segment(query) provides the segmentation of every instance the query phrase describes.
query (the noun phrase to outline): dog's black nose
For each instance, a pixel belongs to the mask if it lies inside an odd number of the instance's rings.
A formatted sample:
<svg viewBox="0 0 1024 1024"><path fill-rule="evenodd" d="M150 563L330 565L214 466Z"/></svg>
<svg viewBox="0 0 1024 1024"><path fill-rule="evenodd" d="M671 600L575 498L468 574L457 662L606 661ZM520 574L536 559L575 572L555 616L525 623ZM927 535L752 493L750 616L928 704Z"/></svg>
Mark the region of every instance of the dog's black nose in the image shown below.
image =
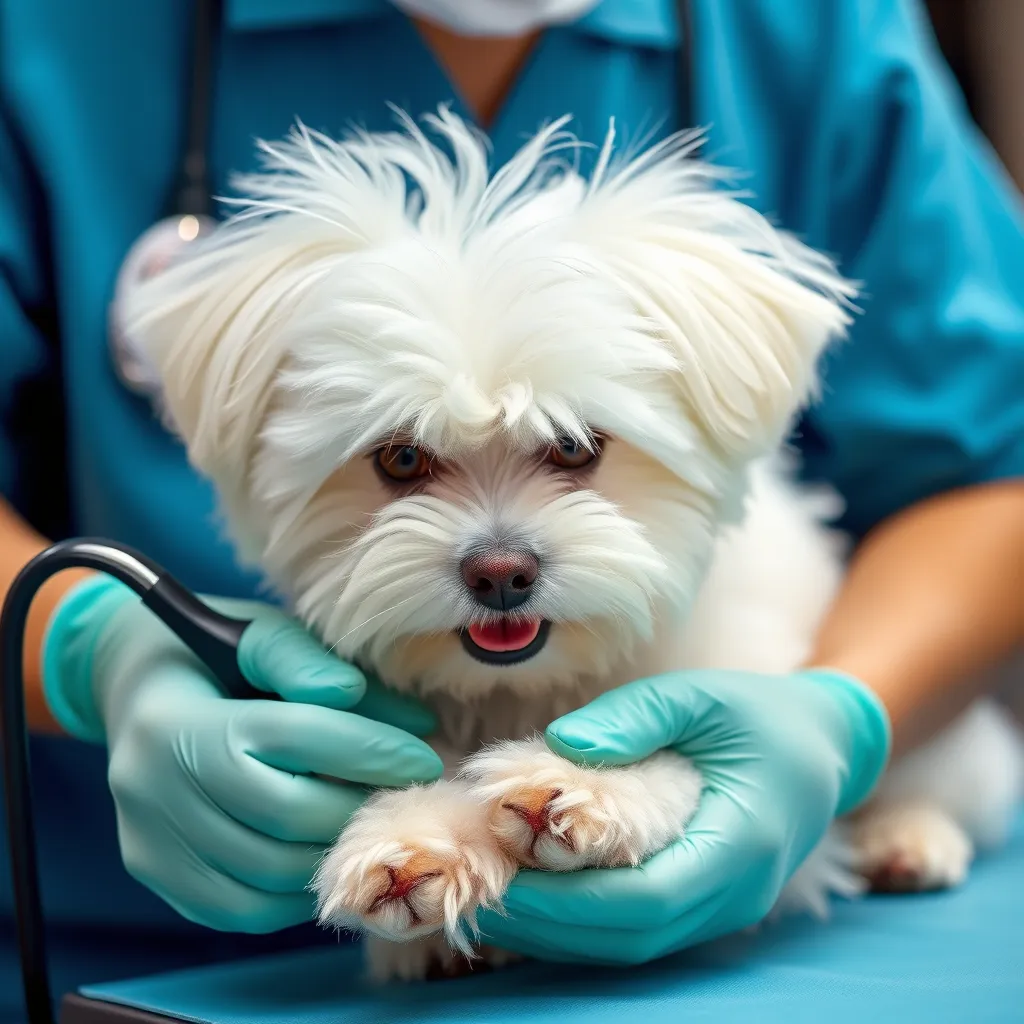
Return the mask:
<svg viewBox="0 0 1024 1024"><path fill-rule="evenodd" d="M539 573L539 562L535 555L526 551L495 548L469 555L461 563L462 574L466 585L477 602L491 609L508 611L522 605L528 598Z"/></svg>

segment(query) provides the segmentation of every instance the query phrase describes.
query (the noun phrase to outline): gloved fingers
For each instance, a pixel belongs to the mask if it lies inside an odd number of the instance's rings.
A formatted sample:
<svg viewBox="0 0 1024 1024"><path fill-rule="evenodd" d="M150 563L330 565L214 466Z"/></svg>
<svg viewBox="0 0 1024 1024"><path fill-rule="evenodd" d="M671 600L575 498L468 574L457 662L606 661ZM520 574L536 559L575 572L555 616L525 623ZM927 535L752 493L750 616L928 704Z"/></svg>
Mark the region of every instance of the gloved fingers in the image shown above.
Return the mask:
<svg viewBox="0 0 1024 1024"><path fill-rule="evenodd" d="M504 948L553 962L607 965L627 965L644 963L735 931L744 926L731 903L733 896L728 890L720 890L708 899L690 908L678 918L658 927L596 927L571 923L554 923L530 914L511 914L506 917L490 912L479 915L480 927L487 941Z"/></svg>
<svg viewBox="0 0 1024 1024"><path fill-rule="evenodd" d="M654 931L614 929L597 929L570 924L555 926L535 918L513 916L503 919L492 913L481 915L480 925L485 942L548 962L609 966L619 966L641 964L657 958L672 950L671 936L662 929Z"/></svg>
<svg viewBox="0 0 1024 1024"><path fill-rule="evenodd" d="M243 775L210 772L202 781L203 788L212 801L234 820L260 834L288 843L325 844L333 842L356 809L365 801L366 791L360 787L279 770L246 755Z"/></svg>
<svg viewBox="0 0 1024 1024"><path fill-rule="evenodd" d="M559 936L558 929L553 929L550 923L527 917L511 919L493 911L478 911L477 917L481 941L537 960L558 963L591 965L597 962L591 958L569 950L556 940Z"/></svg>
<svg viewBox="0 0 1024 1024"><path fill-rule="evenodd" d="M272 609L255 605L259 610L239 644L238 663L244 675L256 688L276 693L287 700L343 710L353 710L364 717L385 723L419 736L429 735L436 727L436 718L424 704L411 696L388 690L376 678L368 678L355 666L343 661L328 651L296 621Z"/></svg>
<svg viewBox="0 0 1024 1024"><path fill-rule="evenodd" d="M601 695L587 705L556 720L546 730L546 740L554 752L573 761L588 764L601 763L615 765L633 763L684 739L695 718L696 690L688 684L686 673L674 673L629 683Z"/></svg>
<svg viewBox="0 0 1024 1024"><path fill-rule="evenodd" d="M682 863L686 863L678 844L674 844L637 868L594 869L565 874L538 872L522 872L510 886L502 903L512 918L531 917L559 928L574 923L586 928L637 931L660 926L676 918L690 906L688 894L675 883Z"/></svg>
<svg viewBox="0 0 1024 1024"><path fill-rule="evenodd" d="M353 714L306 704L280 704L254 701L238 712L248 740L246 752L254 758L282 771L298 774L313 774L369 786L405 786L413 783L433 781L442 775L443 766L437 754L421 740L395 727Z"/></svg>
<svg viewBox="0 0 1024 1024"><path fill-rule="evenodd" d="M684 837L636 868L586 870L569 874L523 871L510 885L503 902L511 917L528 915L561 927L571 923L584 928L634 931L666 928L722 893L736 891L739 883L755 892L767 891L766 899L774 899L772 871L781 845L768 827L752 822L747 812L730 798L711 791L706 794Z"/></svg>
<svg viewBox="0 0 1024 1024"><path fill-rule="evenodd" d="M227 818L222 818L203 844L202 851L196 851L215 873L226 879L230 879L256 892L283 895L305 892L325 851L325 846L318 844L284 842L261 834Z"/></svg>
<svg viewBox="0 0 1024 1024"><path fill-rule="evenodd" d="M190 872L184 877L175 879L173 885L151 882L144 877L135 876L185 918L203 926L219 931L254 934L267 934L313 920L315 916L315 897L309 892L298 890L281 893L273 893L258 889L220 873L207 865L203 865L201 870Z"/></svg>
<svg viewBox="0 0 1024 1024"><path fill-rule="evenodd" d="M222 879L232 879L250 888L265 892L280 893L302 892L311 879L324 845L305 842L289 843L262 834L231 818L199 791L185 804L180 798L172 802L155 802L140 791L115 793L120 844L125 865L132 875L151 886L171 880L178 886L188 886L195 878L213 874Z"/></svg>
<svg viewBox="0 0 1024 1024"><path fill-rule="evenodd" d="M224 884L204 896L201 902L186 902L168 897L163 897L171 907L188 920L214 930L231 933L256 934L270 934L314 920L316 915L315 899L310 894L300 893L283 895L260 893L239 886L237 897L234 887Z"/></svg>
<svg viewBox="0 0 1024 1024"><path fill-rule="evenodd" d="M366 689L366 681L360 670L329 653L316 638L297 621L274 609L268 608L257 616L243 632L238 650L238 665L246 679L257 689L275 693L287 701L307 703L347 711L362 700Z"/></svg>
<svg viewBox="0 0 1024 1024"><path fill-rule="evenodd" d="M353 709L355 713L372 720L393 726L417 736L424 737L430 735L437 727L436 717L424 704L410 696L387 689L377 680L371 677L367 679L367 686L365 696Z"/></svg>

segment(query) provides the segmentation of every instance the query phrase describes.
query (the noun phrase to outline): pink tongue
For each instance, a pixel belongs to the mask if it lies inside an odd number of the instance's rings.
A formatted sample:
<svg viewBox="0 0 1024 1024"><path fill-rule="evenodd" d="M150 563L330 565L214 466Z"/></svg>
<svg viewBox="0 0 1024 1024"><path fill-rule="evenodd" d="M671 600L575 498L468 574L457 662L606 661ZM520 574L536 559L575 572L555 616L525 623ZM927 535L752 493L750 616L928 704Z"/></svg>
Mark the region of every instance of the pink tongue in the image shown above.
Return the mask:
<svg viewBox="0 0 1024 1024"><path fill-rule="evenodd" d="M504 652L520 650L530 644L538 635L540 628L540 620L531 620L524 622L511 622L504 620L489 625L472 625L468 627L468 633L473 642L482 649L494 652Z"/></svg>

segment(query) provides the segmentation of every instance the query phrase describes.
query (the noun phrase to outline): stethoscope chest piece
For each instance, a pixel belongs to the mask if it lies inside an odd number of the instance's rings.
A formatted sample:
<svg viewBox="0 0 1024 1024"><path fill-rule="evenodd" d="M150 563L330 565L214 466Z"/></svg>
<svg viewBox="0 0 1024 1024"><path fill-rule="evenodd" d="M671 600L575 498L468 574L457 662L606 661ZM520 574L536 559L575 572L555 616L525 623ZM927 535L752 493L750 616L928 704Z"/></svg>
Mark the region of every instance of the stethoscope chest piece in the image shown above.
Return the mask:
<svg viewBox="0 0 1024 1024"><path fill-rule="evenodd" d="M117 275L113 297L109 308L108 329L113 365L122 384L132 392L151 399L158 395L160 390L159 377L140 340L127 323L128 299L139 285L165 270L173 263L185 257L191 244L211 233L215 222L211 217L185 214L163 218L145 231L131 247Z"/></svg>

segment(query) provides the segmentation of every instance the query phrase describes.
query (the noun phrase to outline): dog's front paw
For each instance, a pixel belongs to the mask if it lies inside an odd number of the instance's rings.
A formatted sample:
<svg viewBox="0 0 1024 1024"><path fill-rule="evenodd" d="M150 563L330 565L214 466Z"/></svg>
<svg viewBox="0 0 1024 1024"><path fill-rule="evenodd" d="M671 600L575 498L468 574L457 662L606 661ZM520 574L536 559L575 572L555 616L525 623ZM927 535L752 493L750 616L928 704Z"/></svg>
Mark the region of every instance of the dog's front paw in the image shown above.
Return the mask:
<svg viewBox="0 0 1024 1024"><path fill-rule="evenodd" d="M974 852L973 844L960 826L940 808L919 804L866 810L854 828L853 836L857 868L869 882L875 892L919 892L951 888L965 881Z"/></svg>
<svg viewBox="0 0 1024 1024"><path fill-rule="evenodd" d="M432 786L398 792L378 793L360 809L320 864L313 885L318 898L318 916L321 924L365 932L400 943L422 938L442 931L448 944L468 955L471 951L463 926L474 927L476 908L496 904L514 873L514 865L491 838L482 807L468 798L463 788L442 782Z"/></svg>
<svg viewBox="0 0 1024 1024"><path fill-rule="evenodd" d="M468 759L462 774L472 782L474 794L488 807L491 830L499 846L523 866L555 871L636 865L680 835L696 807L701 786L699 777L690 764L673 753L660 753L632 766L597 769L577 766L550 751L542 739L500 744Z"/></svg>

